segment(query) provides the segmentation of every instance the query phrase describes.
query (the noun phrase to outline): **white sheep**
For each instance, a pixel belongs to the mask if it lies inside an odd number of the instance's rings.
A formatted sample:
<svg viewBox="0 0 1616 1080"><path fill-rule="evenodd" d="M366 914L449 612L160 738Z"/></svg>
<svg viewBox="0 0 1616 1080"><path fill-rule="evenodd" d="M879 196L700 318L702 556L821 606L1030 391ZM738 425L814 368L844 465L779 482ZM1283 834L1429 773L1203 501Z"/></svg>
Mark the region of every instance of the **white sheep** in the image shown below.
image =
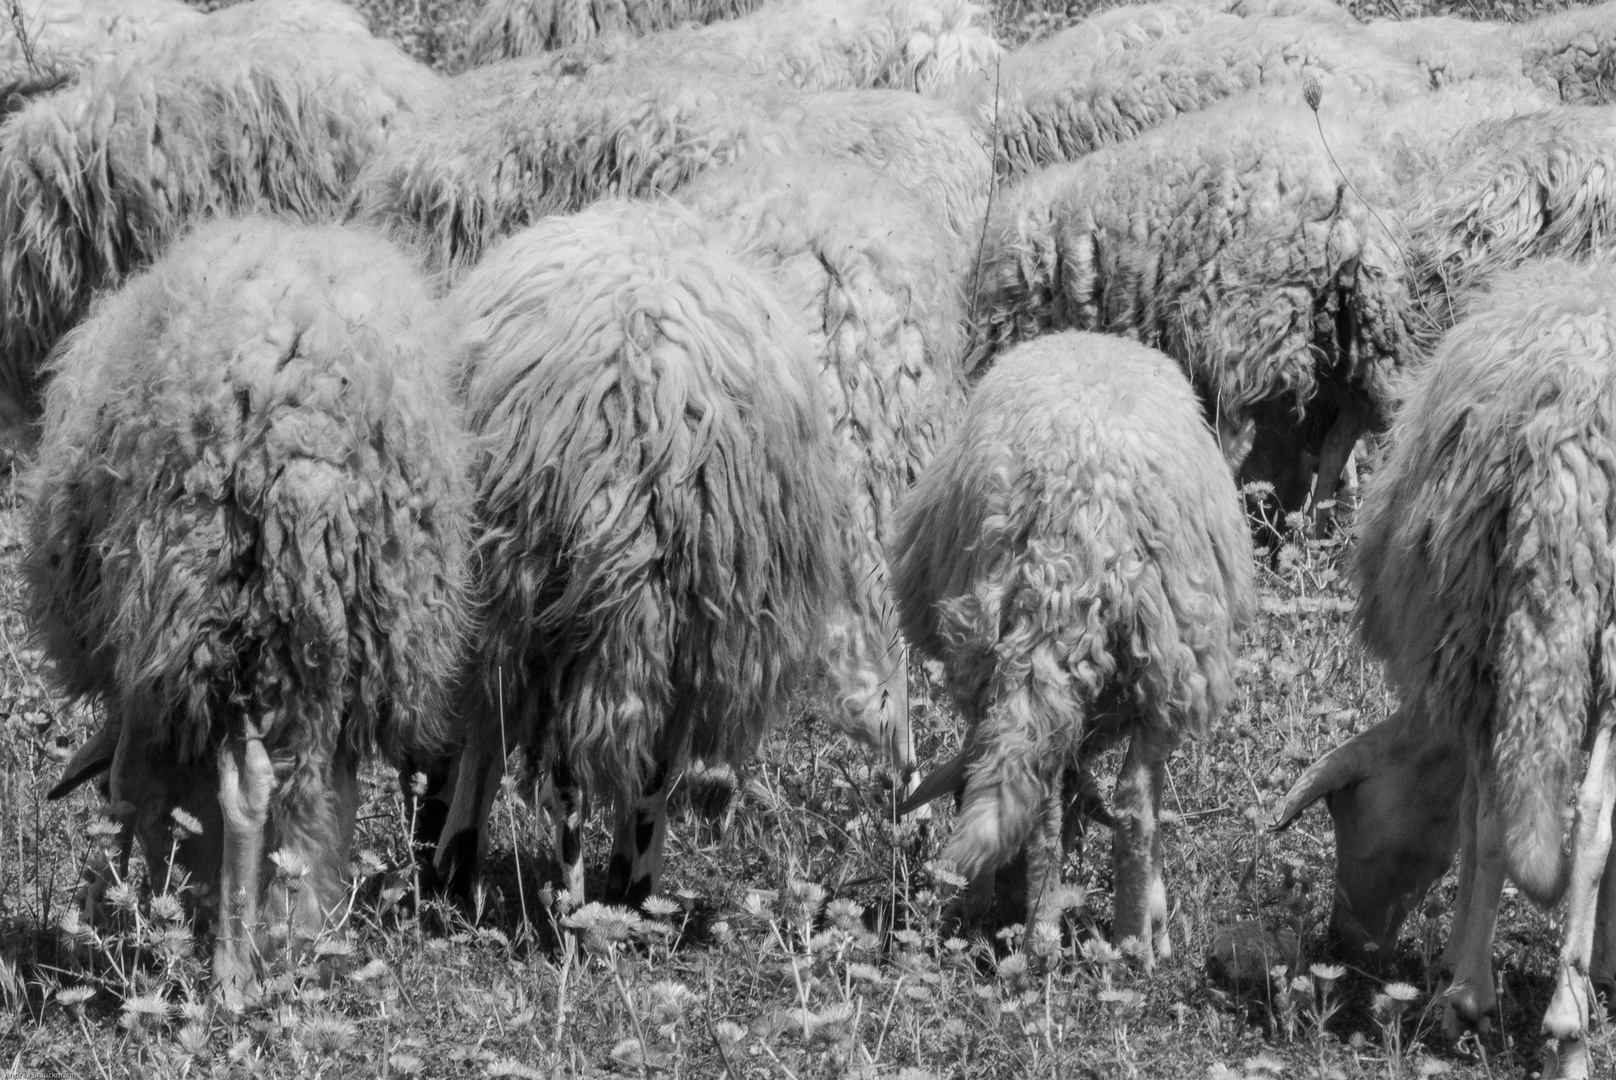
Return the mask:
<svg viewBox="0 0 1616 1080"><path fill-rule="evenodd" d="M463 893L486 841L486 821L508 748L554 770L563 883L581 899L580 793L618 808L618 825L607 885L608 897L636 905L658 889L669 787L688 758L735 766L746 758L817 651L841 562L834 549L843 507L816 369L803 327L762 275L717 243L711 227L672 205L609 200L570 217L549 217L491 250L450 296L470 318L471 353L463 380L473 429L486 449L479 468L479 581L486 605L462 752L435 861L452 886Z"/></svg>
<svg viewBox="0 0 1616 1080"><path fill-rule="evenodd" d="M1130 746L1117 783L1115 939L1137 938L1149 956L1170 954L1157 818L1167 757L1183 735L1200 735L1221 712L1233 690L1233 639L1253 609L1251 546L1238 493L1187 380L1168 357L1127 339L1070 331L1037 338L1007 352L973 390L964 418L902 504L893 558L902 623L912 646L943 662L948 686L967 723L961 758L921 785L918 800L964 785L964 805L942 856L968 878L985 877L1027 846L1027 929L1059 916L1063 776L1106 738L1127 737Z"/></svg>
<svg viewBox="0 0 1616 1080"><path fill-rule="evenodd" d="M1404 355L1410 301L1393 180L1375 153L1374 125L1353 120L1319 125L1306 105L1227 104L1155 129L1140 137L1028 176L1000 193L986 231L974 320L980 337L972 361L979 364L1005 344L1054 329L1075 328L1122 334L1163 350L1182 364L1224 436L1254 425L1253 465L1269 460L1263 442L1285 443L1299 430L1322 456L1314 502L1330 499L1351 448L1364 430L1377 425L1392 396L1389 378ZM1289 463L1276 475L1245 475L1275 483L1280 504L1294 510L1307 498L1309 475Z"/></svg>
<svg viewBox="0 0 1616 1080"><path fill-rule="evenodd" d="M82 315L94 291L114 286L158 255L172 238L198 217L252 211L279 213L303 220L331 219L345 206L353 179L402 117L436 100L443 80L390 45L358 33L286 30L275 19L319 18L334 5L291 4L274 17L273 4L243 5L269 22L267 29L240 13L234 23L242 32L220 31L214 15L89 68L72 87L35 100L0 127L0 272L9 293L0 320L0 413L13 421L34 416L38 365L60 335ZM12 442L28 441L12 427Z"/></svg>
<svg viewBox="0 0 1616 1080"><path fill-rule="evenodd" d="M1593 969L1595 924L1601 877L1615 888L1608 853L1616 780L1611 701L1616 679L1616 343L1616 271L1549 259L1498 275L1414 379L1360 513L1358 621L1367 646L1383 660L1405 703L1401 713L1313 765L1287 796L1276 823L1281 828L1319 797L1330 796L1337 825L1337 924L1352 942L1392 947L1403 914L1460 849L1459 899L1444 958L1451 975L1447 1022L1484 1023L1497 1006L1490 955L1500 893L1507 875L1535 902L1551 906L1570 888L1558 987L1543 1026L1560 1044L1560 1075L1584 1075L1589 974L1613 971L1607 940ZM1563 850L1565 804L1584 746L1592 748L1578 797L1569 861ZM1443 764L1417 775L1405 767L1417 755Z"/></svg>
<svg viewBox="0 0 1616 1080"><path fill-rule="evenodd" d="M683 62L602 64L579 75L545 75L524 59L470 72L455 78L450 106L391 142L356 184L356 215L427 252L434 264L457 273L472 265L490 244L548 215L577 210L606 195L646 197L673 192L706 169L722 167L755 153L823 152L869 163L928 196L962 245L976 243L988 194L991 168L986 145L963 118L937 101L889 89L801 95L777 80L719 70L699 70Z"/></svg>
<svg viewBox="0 0 1616 1080"><path fill-rule="evenodd" d="M847 563L841 601L832 620L828 647L835 721L862 740L888 751L898 774L908 776L915 764L909 720L907 651L900 635L885 549L893 541L896 503L930 461L963 401L962 340L963 251L923 201L875 168L830 157L760 156L705 174L678 194L679 200L708 218L741 256L771 273L787 303L800 313L817 357L841 479L851 505L840 540Z"/></svg>
<svg viewBox="0 0 1616 1080"><path fill-rule="evenodd" d="M783 80L805 91L871 88L935 91L993 64L1000 48L983 23L984 8L968 0L776 0L738 18L638 37L606 36L542 58L548 70L579 72L606 62L662 66L670 60L699 58L704 64ZM546 38L542 33L481 34L473 27L472 53L480 61L527 56ZM549 0L514 0L544 14ZM563 32L548 39L570 45L569 37L589 38L594 35ZM731 4L731 14L751 3Z"/></svg>
<svg viewBox="0 0 1616 1080"><path fill-rule="evenodd" d="M446 733L445 685L459 662L470 547L469 457L450 383L462 337L403 253L368 232L246 218L205 224L102 301L53 355L39 460L25 480L32 507L24 575L29 619L65 693L102 704L107 725L71 762L53 797L110 768L110 800L135 807L123 827L142 841L153 883L167 880L173 807L185 809L204 825L176 850L208 901L201 914L214 926L214 982L230 1003L254 990L254 957L273 953L274 929L259 922L283 917L294 942L311 939L342 914L361 760L375 750L392 760L435 749ZM308 870L295 886L270 871L269 857Z"/></svg>

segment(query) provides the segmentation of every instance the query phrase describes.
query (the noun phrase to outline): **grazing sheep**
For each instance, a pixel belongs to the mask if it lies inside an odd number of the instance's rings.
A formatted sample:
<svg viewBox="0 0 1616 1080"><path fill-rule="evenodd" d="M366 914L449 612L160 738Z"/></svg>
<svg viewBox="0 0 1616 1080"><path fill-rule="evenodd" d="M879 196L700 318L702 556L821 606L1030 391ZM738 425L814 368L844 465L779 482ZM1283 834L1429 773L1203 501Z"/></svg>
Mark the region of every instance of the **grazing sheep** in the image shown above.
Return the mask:
<svg viewBox="0 0 1616 1080"><path fill-rule="evenodd" d="M635 38L618 35L571 48L542 59L546 71L578 74L604 63L665 67L669 61L699 59L703 64L740 74L754 74L784 81L804 91L881 88L934 92L964 76L991 66L1000 49L981 21L984 9L969 0L779 0L733 20ZM478 38L474 28L473 55L483 60L520 57L531 53L539 35Z"/></svg>
<svg viewBox="0 0 1616 1080"><path fill-rule="evenodd" d="M823 401L803 328L759 273L714 242L710 228L676 206L612 200L570 217L549 217L491 250L453 292L471 320L471 350L464 382L473 427L487 448L480 469L480 581L486 604L477 687L436 863L462 893L485 842L487 817L508 746L553 769L564 883L582 896L579 791L617 806L618 822L607 894L635 906L658 888L668 787L691 757L713 765L738 764L750 753L818 644L839 565L834 545L841 508Z"/></svg>
<svg viewBox="0 0 1616 1080"><path fill-rule="evenodd" d="M691 23L706 23L742 16L756 9L763 0L625 0L607 6L581 0L486 0L468 35L468 55L472 64L483 64L564 48L588 40L620 34L645 35Z"/></svg>
<svg viewBox="0 0 1616 1080"><path fill-rule="evenodd" d="M704 175L677 196L712 221L744 258L772 273L789 305L800 313L819 363L841 481L852 505L839 545L847 557L843 601L832 618L828 653L836 719L845 730L888 752L898 774L908 776L915 764L909 721L907 652L898 627L885 550L893 538L896 502L927 464L963 400L961 287L964 257L948 231L904 188L868 166L826 157L756 157Z"/></svg>
<svg viewBox="0 0 1616 1080"><path fill-rule="evenodd" d="M1170 954L1157 822L1166 759L1183 734L1200 734L1220 714L1233 689L1231 640L1253 608L1251 547L1237 493L1190 387L1170 359L1133 341L1068 331L1028 341L1007 353L975 388L963 420L902 505L893 557L902 625L913 647L943 662L950 690L967 723L961 758L921 785L918 800L964 785L964 804L944 854L968 879L988 875L1027 845L1028 929L1058 916L1063 773L1078 767L1099 740L1127 736L1131 743L1117 783L1115 939L1139 938L1147 956Z"/></svg>
<svg viewBox="0 0 1616 1080"><path fill-rule="evenodd" d="M83 314L92 294L149 263L192 218L252 210L312 220L334 217L345 206L351 183L400 118L436 100L442 80L389 44L359 35L262 30L238 35L180 32L92 67L72 87L35 101L0 128L0 274L10 293L0 319L0 413L23 418L34 414L38 364L60 335Z"/></svg>
<svg viewBox="0 0 1616 1080"><path fill-rule="evenodd" d="M977 365L1003 345L1054 329L1075 328L1124 334L1167 352L1183 365L1224 435L1250 423L1263 432L1304 431L1314 453L1324 451L1314 503L1329 499L1357 435L1378 423L1391 395L1389 380L1404 347L1409 300L1398 231L1388 178L1371 152L1372 131L1359 122L1325 124L1334 161L1307 106L1224 105L1067 164L1050 167L1005 190L993 208L979 268ZM1273 481L1284 509L1297 509L1308 495L1308 475L1264 476L1245 469L1246 478Z"/></svg>
<svg viewBox="0 0 1616 1080"><path fill-rule="evenodd" d="M39 461L27 479L33 513L24 572L29 617L63 691L103 705L107 727L75 758L53 796L110 767L110 799L136 808L124 827L140 837L154 883L167 879L172 807L186 808L205 824L177 853L215 906L214 980L229 1001L252 991L253 957L274 939L257 914L286 912L293 938L316 935L343 901L361 758L376 749L390 759L433 749L444 734L443 688L457 661L464 617L471 500L467 456L450 383L462 337L403 253L365 231L246 218L205 224L104 300L53 356ZM268 871L267 858L277 850L309 869L294 895Z"/></svg>
<svg viewBox="0 0 1616 1080"><path fill-rule="evenodd" d="M1570 888L1559 986L1543 1025L1561 1043L1562 1065L1575 1075L1590 1006L1586 995L1600 878L1608 878L1609 819L1616 804L1616 758L1612 757L1616 566L1616 271L1550 259L1495 276L1485 297L1448 335L1415 380L1391 430L1391 447L1364 499L1355 569L1361 588L1357 615L1366 645L1382 659L1405 702L1403 713L1316 763L1288 795L1276 824L1281 828L1319 797L1368 783L1373 797L1332 804L1338 845L1337 925L1359 924L1348 940L1392 947L1406 904L1375 876L1388 872L1381 847L1401 847L1404 864L1423 868L1399 884L1416 899L1447 866L1457 837L1461 852L1460 895L1445 957L1453 982L1447 1021L1483 1022L1497 1006L1489 957L1500 892L1507 874L1532 900L1549 906ZM1585 746L1593 748L1579 794L1569 862L1563 852L1565 798ZM1450 760L1444 771L1414 778L1396 765L1423 743Z"/></svg>
<svg viewBox="0 0 1616 1080"><path fill-rule="evenodd" d="M867 162L927 194L963 244L978 237L991 176L987 148L963 119L936 101L896 91L867 90L804 96L763 77L693 69L678 63L602 65L580 76L536 74L526 60L468 72L455 80L452 105L391 143L356 183L355 214L428 253L435 265L457 272L472 265L490 244L550 214L577 210L606 195L644 197L672 192L706 169L727 165L749 154L822 151Z"/></svg>
<svg viewBox="0 0 1616 1080"><path fill-rule="evenodd" d="M1426 315L1419 330L1427 348L1434 347L1438 338L1463 313L1468 295L1499 272L1547 257L1607 257L1616 251L1616 123L1616 106L1560 107L1479 122L1459 132L1444 145L1442 157L1406 204L1411 272Z"/></svg>
<svg viewBox="0 0 1616 1080"><path fill-rule="evenodd" d="M1127 140L1182 114L1197 112L1218 101L1258 93L1277 103L1303 101L1303 80L1310 77L1331 101L1360 98L1388 102L1425 92L1429 82L1415 65L1386 54L1368 42L1356 28L1302 16L1254 19L1210 14L1190 33L1159 33L1158 39L1094 49L1078 47L1097 35L1094 29L1082 24L1051 39L1007 54L1000 66L971 81L955 100L985 133L996 132L1001 170L1014 177L1058 161L1073 160L1098 148Z"/></svg>

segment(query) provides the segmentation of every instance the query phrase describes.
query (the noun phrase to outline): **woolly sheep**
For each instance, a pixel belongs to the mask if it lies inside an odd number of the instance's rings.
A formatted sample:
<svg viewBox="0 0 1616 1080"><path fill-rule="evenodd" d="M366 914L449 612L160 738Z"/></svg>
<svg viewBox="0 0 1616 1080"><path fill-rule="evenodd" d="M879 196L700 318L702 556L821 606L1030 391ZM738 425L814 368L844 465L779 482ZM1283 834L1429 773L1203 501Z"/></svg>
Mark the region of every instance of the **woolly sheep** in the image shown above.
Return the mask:
<svg viewBox="0 0 1616 1080"><path fill-rule="evenodd" d="M206 223L105 299L53 355L39 462L25 479L32 509L24 578L29 618L64 692L102 704L107 727L74 759L53 798L109 767L111 801L136 807L124 827L141 838L154 882L167 880L172 807L186 808L205 828L179 844L177 856L206 891L216 939L213 977L228 1002L253 991L253 960L276 936L258 925L258 912L286 912L294 939L316 935L343 900L361 757L376 749L390 759L431 749L445 736L444 685L457 661L465 613L471 495L464 442L449 380L461 336L402 253L366 231L245 219ZM266 868L274 849L310 870L294 896Z"/></svg>
<svg viewBox="0 0 1616 1080"><path fill-rule="evenodd" d="M751 158L728 169L710 171L677 195L680 200L712 221L742 257L772 273L785 299L808 327L829 412L842 489L850 493L851 508L840 545L848 560L842 602L832 621L828 651L836 720L850 732L889 752L898 773L908 776L915 763L909 723L907 654L898 627L884 547L893 539L893 517L898 499L927 464L963 400L961 289L964 257L948 233L903 187L867 165L819 157Z"/></svg>
<svg viewBox="0 0 1616 1080"><path fill-rule="evenodd" d="M1058 917L1063 773L1077 766L1098 740L1126 736L1131 743L1117 783L1115 938L1138 937L1146 954L1170 955L1157 821L1166 759L1183 734L1201 734L1221 712L1233 689L1231 640L1253 608L1251 548L1237 492L1188 383L1167 356L1125 339L1071 331L1036 338L1009 351L975 388L963 419L901 506L893 560L901 621L912 646L943 663L948 687L966 722L965 749L956 761L922 784L917 801L964 786L963 806L943 856L968 878L985 877L1027 845L1027 929Z"/></svg>
<svg viewBox="0 0 1616 1080"><path fill-rule="evenodd" d="M451 295L471 319L471 353L463 381L473 428L488 449L479 469L480 579L486 607L467 744L445 797L451 804L434 859L451 885L463 891L485 841L487 817L508 746L553 769L564 884L581 898L580 793L616 805L619 825L607 882L608 896L635 906L658 888L668 788L688 758L735 766L748 755L817 647L839 562L834 546L840 505L822 397L803 328L760 275L716 242L709 227L671 205L611 200L572 216L546 219L492 249Z"/></svg>
<svg viewBox="0 0 1616 1080"><path fill-rule="evenodd" d="M1164 34L1157 40L1100 50L1074 48L1067 35L1085 43L1095 32L1081 25L1047 41L1008 54L993 77L974 80L955 102L974 118L983 132L997 132L1001 170L1014 177L1057 161L1072 160L1103 146L1127 140L1176 116L1197 111L1213 103L1259 91L1272 101L1302 103L1304 78L1312 78L1327 97L1392 101L1424 92L1429 85L1417 66L1376 49L1356 28L1304 17L1246 19L1233 15L1211 15L1190 33Z"/></svg>
<svg viewBox="0 0 1616 1080"><path fill-rule="evenodd" d="M1377 424L1392 395L1389 380L1404 350L1409 300L1389 180L1373 154L1357 151L1373 139L1366 124L1327 123L1333 161L1307 106L1227 105L1161 127L1139 138L1029 176L1003 192L987 225L979 273L977 365L1010 342L1066 327L1124 334L1165 351L1183 365L1231 448L1243 424L1273 432L1303 430L1328 459L1320 464L1315 502L1328 499L1358 434ZM1284 509L1296 509L1307 496L1307 476L1265 476L1245 475L1275 482Z"/></svg>
<svg viewBox="0 0 1616 1080"><path fill-rule="evenodd" d="M442 80L393 46L358 34L298 33L268 30L238 35L177 33L96 66L68 89L35 101L0 127L0 274L11 293L0 317L0 412L12 418L33 415L39 360L84 311L93 291L112 286L156 256L186 223L198 216L258 210L311 220L333 217L344 207L351 182L401 118L436 100Z"/></svg>
<svg viewBox="0 0 1616 1080"><path fill-rule="evenodd" d="M555 50L600 37L622 34L645 35L691 23L706 23L741 16L756 9L762 0L626 0L609 6L575 0L486 0L468 35L468 54L472 64L482 64Z"/></svg>
<svg viewBox="0 0 1616 1080"><path fill-rule="evenodd" d="M699 58L706 65L779 79L806 91L871 88L931 91L946 87L962 76L991 66L1000 49L982 22L983 8L967 0L776 0L738 19L635 38L617 35L565 50L542 60L552 72L580 73L602 63L663 66L671 59ZM478 40L474 32L473 54L485 60L519 57L535 51L522 45L540 40L537 35Z"/></svg>
<svg viewBox="0 0 1616 1080"><path fill-rule="evenodd" d="M1391 447L1364 499L1354 571L1361 585L1357 616L1366 646L1383 660L1405 703L1399 716L1328 756L1303 775L1284 802L1276 825L1281 828L1319 797L1365 784L1374 797L1330 808L1338 821L1337 921L1353 941L1392 946L1402 914L1378 882L1392 856L1415 854L1426 873L1402 884L1414 901L1447 866L1456 840L1461 851L1460 894L1445 959L1454 974L1447 1021L1481 1022L1497 1007L1489 956L1500 893L1506 874L1534 901L1549 906L1570 888L1559 984L1543 1026L1560 1044L1565 1075L1580 1075L1599 882L1616 886L1607 858L1616 788L1612 711L1616 501L1616 270L1549 259L1493 278L1485 300L1449 332L1414 382L1391 430ZM1455 763L1442 774L1417 778L1383 767L1387 751L1428 742ZM1562 849L1566 798L1583 746L1593 748L1578 795L1569 862ZM1448 817L1401 819L1400 805L1422 807L1433 798L1449 805Z"/></svg>
<svg viewBox="0 0 1616 1080"><path fill-rule="evenodd" d="M456 273L473 264L491 243L547 215L579 209L608 194L641 197L674 191L704 170L732 163L749 154L817 150L868 162L928 195L962 244L976 242L991 179L987 148L962 118L938 102L895 91L868 90L804 96L766 78L670 65L602 65L579 77L536 74L524 60L460 75L449 107L391 143L356 184L355 214L428 253L434 264Z"/></svg>

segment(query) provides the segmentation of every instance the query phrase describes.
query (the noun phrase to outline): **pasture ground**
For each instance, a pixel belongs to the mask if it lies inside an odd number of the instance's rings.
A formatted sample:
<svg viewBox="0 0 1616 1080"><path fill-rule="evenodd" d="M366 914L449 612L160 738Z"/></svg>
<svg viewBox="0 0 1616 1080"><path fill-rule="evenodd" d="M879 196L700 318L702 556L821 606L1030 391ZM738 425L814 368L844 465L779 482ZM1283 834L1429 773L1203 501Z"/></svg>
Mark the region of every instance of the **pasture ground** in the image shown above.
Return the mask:
<svg viewBox="0 0 1616 1080"><path fill-rule="evenodd" d="M1149 979L1103 942L1109 922L1109 836L1100 828L1066 866L1067 879L1087 890L1049 974L1035 979L1001 942L942 937L929 862L949 824L946 803L928 829L883 824L889 792L867 754L825 730L806 701L763 746L724 822L708 821L685 799L674 816L662 913L635 919L593 909L569 913L548 887L547 827L510 780L494 816L495 847L480 910L470 915L414 903L397 779L380 767L365 773L352 919L303 962L276 965L262 1006L238 1018L213 1009L189 934L163 903L142 904L132 888L109 926L74 926L72 892L85 860L107 840L93 793L46 804L45 793L93 718L50 693L18 612L22 519L14 489L0 490L0 1075L23 1077L567 1077L601 1075L746 1078L897 1077L1203 1078L1532 1077L1541 1066L1538 1021L1552 988L1556 919L1507 894L1495 952L1502 994L1501 1023L1490 1036L1443 1045L1433 966L1444 940L1454 881L1448 877L1409 921L1386 971L1331 970L1325 942L1333 853L1327 815L1318 807L1279 837L1261 827L1270 809L1309 760L1387 714L1389 694L1351 635L1343 547L1335 541L1286 547L1261 565L1262 615L1244 643L1239 699L1208 743L1186 746L1171 762L1165 849L1174 953ZM463 0L360 0L377 26L429 61L452 69L470 5ZM1248 919L1301 943L1281 977L1236 986L1209 974L1206 959L1218 929ZM926 671L916 670L915 699L923 762L940 762L958 746L955 720ZM1356 13L1524 18L1546 8L1512 3L1405 4L1365 0ZM1091 9L1007 0L998 16L1012 42L1048 32ZM1595 1075L1616 1075L1616 1049L1603 1029L1591 1040ZM598 820L590 833L591 887L598 887L608 841ZM1413 988L1411 1002L1374 1001L1389 981Z"/></svg>

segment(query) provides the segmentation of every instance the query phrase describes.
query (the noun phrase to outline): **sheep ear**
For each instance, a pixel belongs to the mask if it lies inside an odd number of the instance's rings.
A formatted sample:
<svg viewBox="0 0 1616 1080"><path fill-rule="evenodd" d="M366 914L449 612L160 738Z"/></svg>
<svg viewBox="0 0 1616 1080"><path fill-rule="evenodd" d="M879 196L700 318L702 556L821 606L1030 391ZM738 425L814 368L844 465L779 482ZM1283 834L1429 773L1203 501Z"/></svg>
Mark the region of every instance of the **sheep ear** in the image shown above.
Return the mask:
<svg viewBox="0 0 1616 1080"><path fill-rule="evenodd" d="M957 793L965 787L969 756L967 751L963 751L952 760L922 780L915 790L897 809L900 817L943 796Z"/></svg>
<svg viewBox="0 0 1616 1080"><path fill-rule="evenodd" d="M86 782L110 769L121 737L122 725L108 721L101 726L74 754L66 765L62 779L47 794L47 799L52 801L59 800Z"/></svg>
<svg viewBox="0 0 1616 1080"><path fill-rule="evenodd" d="M1377 754L1374 744L1379 741L1386 724L1394 722L1388 720L1358 735L1328 753L1305 771L1282 802L1269 826L1270 831L1283 831L1305 810L1320 798L1365 779L1371 774Z"/></svg>

